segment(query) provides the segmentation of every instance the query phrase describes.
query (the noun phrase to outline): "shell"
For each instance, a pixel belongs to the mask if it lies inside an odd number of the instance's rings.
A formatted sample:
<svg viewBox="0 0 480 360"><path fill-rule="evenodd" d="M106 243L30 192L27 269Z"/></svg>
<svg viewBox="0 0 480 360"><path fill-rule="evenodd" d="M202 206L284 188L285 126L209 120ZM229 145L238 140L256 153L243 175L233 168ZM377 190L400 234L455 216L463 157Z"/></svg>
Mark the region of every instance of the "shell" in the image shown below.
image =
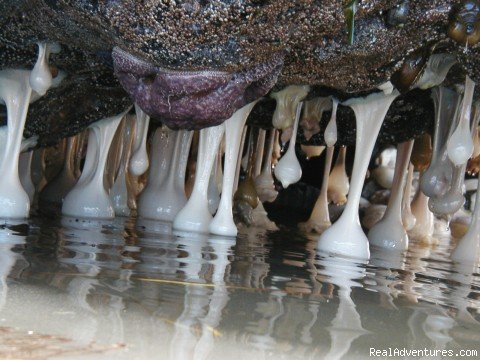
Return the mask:
<svg viewBox="0 0 480 360"><path fill-rule="evenodd" d="M415 84L420 78L424 71L430 54L430 49L425 48L415 51L406 57L400 69L394 73L391 77L390 82L402 93L407 92L412 89Z"/></svg>
<svg viewBox="0 0 480 360"><path fill-rule="evenodd" d="M250 176L240 183L238 188L234 196L234 202L244 202L249 204L253 209L257 207L259 202L258 196L255 187L253 179Z"/></svg>
<svg viewBox="0 0 480 360"><path fill-rule="evenodd" d="M468 0L454 7L450 16L448 31L449 37L462 45L467 45L472 46L476 44L480 41L480 2L478 1Z"/></svg>
<svg viewBox="0 0 480 360"><path fill-rule="evenodd" d="M423 171L427 169L430 163L430 160L432 156L432 151L431 139L429 134L425 133L420 137L416 139L414 145L411 157L411 163L413 164L416 171Z"/></svg>
<svg viewBox="0 0 480 360"><path fill-rule="evenodd" d="M391 26L397 26L401 27L402 26L406 23L409 11L409 1L407 0L408 1L403 1L403 2L390 9L387 14L387 24Z"/></svg>

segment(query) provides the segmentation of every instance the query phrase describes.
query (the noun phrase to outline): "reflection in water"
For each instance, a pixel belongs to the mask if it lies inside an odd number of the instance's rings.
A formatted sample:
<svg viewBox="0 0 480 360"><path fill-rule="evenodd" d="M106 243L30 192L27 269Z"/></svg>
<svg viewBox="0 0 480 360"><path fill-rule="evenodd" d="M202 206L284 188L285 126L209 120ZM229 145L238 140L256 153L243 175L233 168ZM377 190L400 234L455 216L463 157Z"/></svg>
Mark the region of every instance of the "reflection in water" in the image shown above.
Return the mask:
<svg viewBox="0 0 480 360"><path fill-rule="evenodd" d="M208 244L200 239L197 241L178 239L179 244L188 255L180 260L186 264L184 271L188 274L188 279L198 281L198 285L187 285L184 300L184 310L175 323L174 333L170 348L170 359L207 359L214 346L214 337L217 332L217 328L221 320L223 310L229 300L228 292L225 287L224 277L229 262L228 257L230 250L235 244L234 239L208 238ZM208 265L213 268L208 271L209 275L203 275L203 282L200 275L205 274L202 270L202 249L205 245L204 254L208 261ZM199 286L210 276L213 287Z"/></svg>
<svg viewBox="0 0 480 360"><path fill-rule="evenodd" d="M169 224L144 220L121 219L105 222L77 221L64 217L60 222L44 219L31 219L29 225L0 226L0 318L2 326L69 338L85 348L94 343L104 346L117 358L131 358L133 353L141 358L192 359L226 358L322 358L335 359L368 356L370 347L385 348L390 346L441 349L477 349L480 341L479 330L480 284L477 265L453 264L448 257L452 245L448 239L441 239L435 247L425 247L413 242L406 254L374 249L369 264L317 253L316 242L288 230L269 232L251 229L235 238L175 235Z"/></svg>
<svg viewBox="0 0 480 360"><path fill-rule="evenodd" d="M396 299L401 292L396 287L402 283L399 279L399 271L403 272L409 280L412 275L408 272L405 271L405 252L394 251L384 248L378 248L374 247L371 251L371 256L370 265L376 268L375 275L372 280L375 285L370 286L369 288L373 289L379 293L381 306L388 308L397 309L394 303L394 299Z"/></svg>
<svg viewBox="0 0 480 360"><path fill-rule="evenodd" d="M478 309L478 303L476 304L470 297L472 291L471 286L473 279L473 274L478 272L478 263L453 263L453 271L449 273L448 277L454 284L450 293L450 301L451 303L457 311L456 318L464 323L475 324L479 323L469 311L469 309Z"/></svg>
<svg viewBox="0 0 480 360"><path fill-rule="evenodd" d="M434 348L440 350L444 350L446 346L452 339L448 334L455 324L455 321L451 318L447 316L443 315L428 315L423 325L423 329L428 338L434 343Z"/></svg>
<svg viewBox="0 0 480 360"><path fill-rule="evenodd" d="M195 358L202 359L207 359L214 346L214 335L222 319L222 312L228 303L229 299L228 292L225 286L224 278L229 262L228 256L235 243L234 239L211 238L208 242L209 249L212 259L210 263L213 267L213 271L211 280L214 285L213 290L209 296L210 300L208 307L208 311L205 317L201 320L202 326L202 335L195 348Z"/></svg>
<svg viewBox="0 0 480 360"><path fill-rule="evenodd" d="M423 345L417 339L427 338L430 342L429 349L440 350L446 349L448 343L454 339L449 334L450 330L456 325L456 321L449 317L445 309L439 308L431 304L424 304L414 310L413 314L409 317L408 322L409 329L414 337L415 341L414 346L419 348Z"/></svg>
<svg viewBox="0 0 480 360"><path fill-rule="evenodd" d="M262 317L258 321L251 323L247 329L253 333L250 337L249 344L259 351L260 358L265 358L267 353L276 349L277 342L274 336L274 333L276 322L279 318L285 314L283 299L284 293L274 291L266 302L259 302L256 306L255 312L259 314Z"/></svg>
<svg viewBox="0 0 480 360"><path fill-rule="evenodd" d="M87 343L95 340L98 333L106 334L105 340L111 343L123 341L123 325L121 319L121 313L124 308L123 300L121 296L110 295L105 299L103 316L99 319L95 306L88 301L97 288L101 286L100 273L105 270L119 271L121 266L121 257L119 251L124 245L124 239L116 236L107 229L111 222L99 221L78 221L65 217L61 221L62 227L58 232L58 244L59 264L74 265L77 274L82 276L76 276L71 279L66 287L69 299L75 306L85 311L82 319L89 322L79 329L82 333L78 336L82 341Z"/></svg>
<svg viewBox="0 0 480 360"><path fill-rule="evenodd" d="M17 231L4 227L0 227L0 311L4 308L8 294L7 277L15 264L22 256L12 251L13 247L24 244L26 236L18 234Z"/></svg>
<svg viewBox="0 0 480 360"><path fill-rule="evenodd" d="M357 263L356 260L346 258L326 256L319 259L319 266L324 268L323 273L328 277L328 281L338 287L339 305L335 317L328 328L331 339L330 351L326 354L326 359L341 359L350 349L352 343L358 338L368 332L362 326L360 316L351 297L352 288L361 286L359 281L365 277L366 271L364 264Z"/></svg>

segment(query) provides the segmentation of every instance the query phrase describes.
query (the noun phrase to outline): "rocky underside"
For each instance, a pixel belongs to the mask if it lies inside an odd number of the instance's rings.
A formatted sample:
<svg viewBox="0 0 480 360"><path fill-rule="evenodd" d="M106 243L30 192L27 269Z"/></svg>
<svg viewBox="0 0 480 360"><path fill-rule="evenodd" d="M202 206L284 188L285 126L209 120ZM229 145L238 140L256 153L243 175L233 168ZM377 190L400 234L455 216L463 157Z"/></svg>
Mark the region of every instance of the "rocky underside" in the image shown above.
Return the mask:
<svg viewBox="0 0 480 360"><path fill-rule="evenodd" d="M407 70L420 74L430 54L451 53L459 62L449 74L445 83L452 87L462 82L466 73L476 82L480 81L480 44L462 44L462 32L473 38L480 30L479 1L421 0L414 1L384 0L359 1L353 24L349 23L348 12L351 1L337 0L264 0L236 1L224 0L146 1L124 0L2 0L0 4L0 68L31 68L35 62L37 41L58 42L62 48L60 54L51 54L50 63L53 75L61 70L66 76L59 86L30 106L25 136L39 135L39 145L53 144L64 137L78 132L93 122L121 112L131 105L132 99L141 104L157 123L163 122L172 127L195 128L214 125L228 118L231 113L249 101L292 84L306 84L311 86L309 97L334 95L341 100L370 92L396 75L403 81ZM430 130L433 118L433 105L428 91L409 91L408 84L402 88L404 94L396 100L388 114L379 139L382 143L396 143ZM353 144L355 129L353 111L341 105L337 117L339 124L339 143ZM258 103L249 119L249 123L270 128L275 101L267 99ZM130 67L121 67L112 55L114 48L126 55L119 60L134 59ZM302 143L323 144L323 136L321 131L307 142L300 131L299 139ZM320 128L324 130L330 113L324 112ZM148 107L153 94L158 98L154 106ZM200 113L185 110L194 105L200 109ZM0 117L5 121L5 109L1 108ZM413 63L413 69L404 66Z"/></svg>

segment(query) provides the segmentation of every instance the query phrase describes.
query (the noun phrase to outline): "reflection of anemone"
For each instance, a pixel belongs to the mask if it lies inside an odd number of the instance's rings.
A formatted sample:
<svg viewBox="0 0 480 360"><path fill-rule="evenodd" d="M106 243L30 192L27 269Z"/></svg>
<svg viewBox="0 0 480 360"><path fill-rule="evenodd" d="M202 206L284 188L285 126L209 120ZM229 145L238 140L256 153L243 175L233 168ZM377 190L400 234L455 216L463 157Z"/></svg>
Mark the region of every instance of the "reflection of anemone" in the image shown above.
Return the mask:
<svg viewBox="0 0 480 360"><path fill-rule="evenodd" d="M283 66L283 54L277 54L268 62L251 67L241 72L231 73L220 71L174 71L158 67L135 57L125 51L115 47L112 54L114 62L115 72L121 84L139 106L148 114L155 118L161 118L163 122L172 128L178 128L197 129L217 125L229 118L236 110L266 94L274 85Z"/></svg>
<svg viewBox="0 0 480 360"><path fill-rule="evenodd" d="M8 289L7 278L10 274L11 271L17 260L22 255L17 255L12 249L14 246L24 244L26 236L17 235L9 229L0 229L0 311L3 309L7 301Z"/></svg>
<svg viewBox="0 0 480 360"><path fill-rule="evenodd" d="M463 45L468 45L472 46L476 44L480 41L480 2L477 0L466 0L461 4L453 8L450 18L448 30L448 35L457 42Z"/></svg>

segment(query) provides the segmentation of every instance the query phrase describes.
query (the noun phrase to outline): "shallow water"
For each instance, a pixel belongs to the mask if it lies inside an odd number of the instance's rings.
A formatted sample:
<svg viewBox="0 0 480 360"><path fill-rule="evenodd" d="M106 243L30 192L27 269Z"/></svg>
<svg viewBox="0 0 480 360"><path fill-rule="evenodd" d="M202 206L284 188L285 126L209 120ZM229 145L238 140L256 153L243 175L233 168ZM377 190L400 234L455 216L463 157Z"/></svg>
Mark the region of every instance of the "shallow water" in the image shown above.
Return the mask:
<svg viewBox="0 0 480 360"><path fill-rule="evenodd" d="M58 358L263 359L369 358L370 350L403 349L452 350L453 356L463 350L475 350L480 355L480 276L477 267L453 265L448 258L452 244L449 238L442 238L436 247L422 247L413 242L407 254L401 257L373 250L369 264L359 264L347 259L327 257L316 252L316 241L287 228L271 233L257 229L242 230L236 239L172 233L168 224L130 219L117 219L111 222L79 221L66 218L58 220L37 217L24 224L2 225L0 232L0 358Z"/></svg>

